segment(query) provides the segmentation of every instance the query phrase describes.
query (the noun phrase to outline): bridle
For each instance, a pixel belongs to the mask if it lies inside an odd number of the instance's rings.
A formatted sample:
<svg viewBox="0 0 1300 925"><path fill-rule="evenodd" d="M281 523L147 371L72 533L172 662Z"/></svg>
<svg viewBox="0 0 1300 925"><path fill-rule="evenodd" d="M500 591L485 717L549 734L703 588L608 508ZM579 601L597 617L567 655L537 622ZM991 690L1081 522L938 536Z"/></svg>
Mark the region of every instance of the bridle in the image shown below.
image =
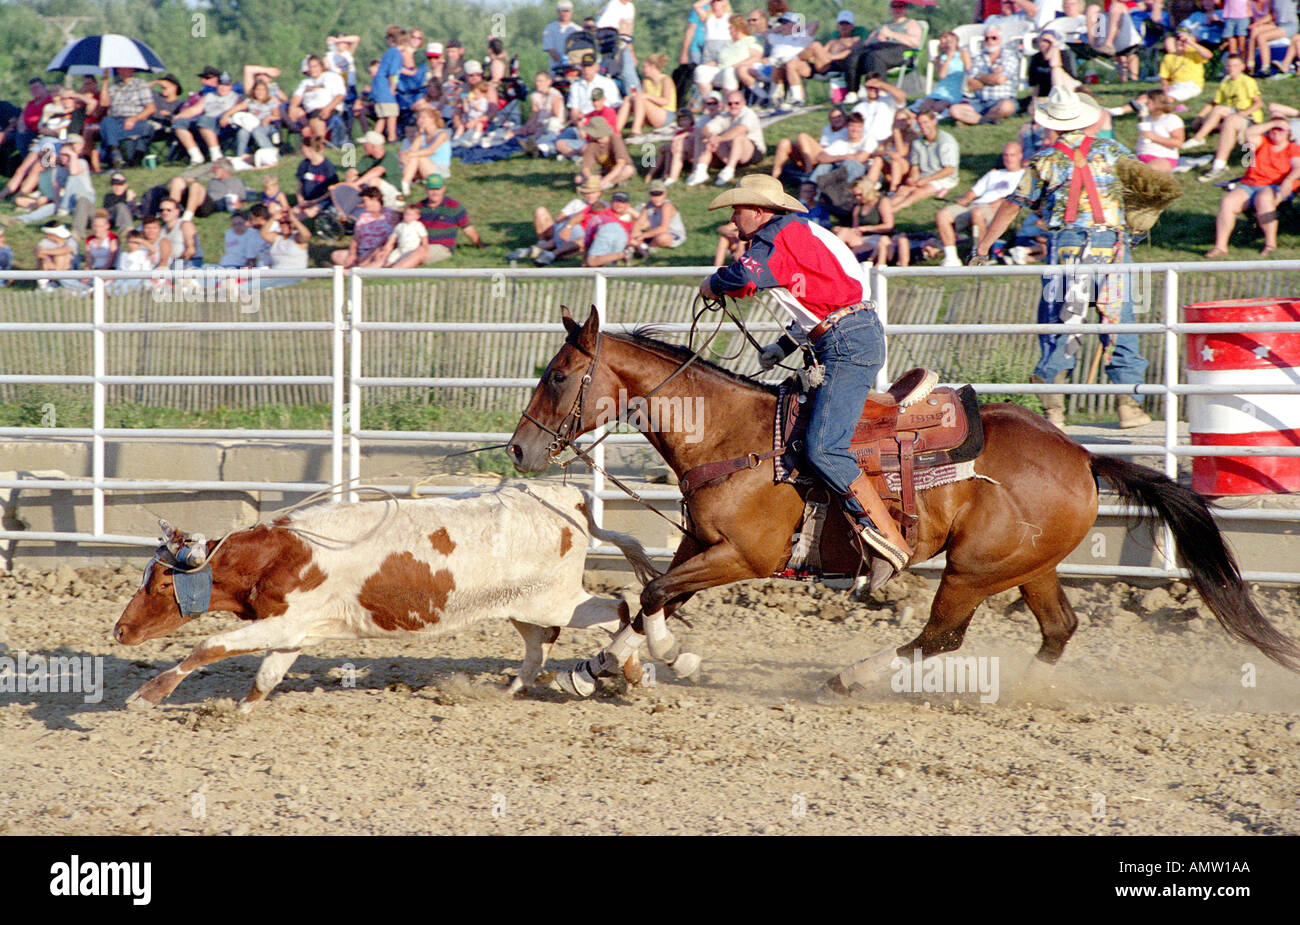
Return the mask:
<svg viewBox="0 0 1300 925"><path fill-rule="evenodd" d="M523 412L522 417L553 438L548 447L548 460L553 463L564 450L570 447L580 434L581 425L585 417L587 393L598 365L603 344L603 333L597 331L595 351L591 354L591 362L581 379L573 403L568 412L554 429L549 427L530 414L526 408ZM582 349L577 346L576 337L570 340L575 349Z"/></svg>

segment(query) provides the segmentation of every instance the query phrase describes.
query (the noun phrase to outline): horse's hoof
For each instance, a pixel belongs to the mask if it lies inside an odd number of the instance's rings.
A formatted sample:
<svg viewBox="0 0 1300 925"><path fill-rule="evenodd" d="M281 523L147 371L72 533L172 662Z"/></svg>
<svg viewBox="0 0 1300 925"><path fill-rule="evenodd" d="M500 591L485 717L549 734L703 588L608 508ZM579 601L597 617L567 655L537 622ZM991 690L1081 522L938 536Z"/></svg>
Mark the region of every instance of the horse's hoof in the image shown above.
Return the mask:
<svg viewBox="0 0 1300 925"><path fill-rule="evenodd" d="M522 692L525 686L522 678L516 676L505 689L508 696L513 696Z"/></svg>
<svg viewBox="0 0 1300 925"><path fill-rule="evenodd" d="M669 665L679 679L693 681L698 679L702 661L701 657L697 653L691 652L682 652Z"/></svg>
<svg viewBox="0 0 1300 925"><path fill-rule="evenodd" d="M822 706L830 706L845 703L849 697L849 692L838 676L832 678L819 687L814 696L815 702Z"/></svg>

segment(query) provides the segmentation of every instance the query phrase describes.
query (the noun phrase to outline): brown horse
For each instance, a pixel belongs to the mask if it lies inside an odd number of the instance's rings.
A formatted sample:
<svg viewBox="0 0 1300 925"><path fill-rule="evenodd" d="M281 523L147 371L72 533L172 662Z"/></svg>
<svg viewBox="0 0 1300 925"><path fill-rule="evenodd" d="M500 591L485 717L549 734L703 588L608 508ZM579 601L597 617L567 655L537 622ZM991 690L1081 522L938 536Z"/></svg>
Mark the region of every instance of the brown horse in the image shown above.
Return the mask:
<svg viewBox="0 0 1300 925"><path fill-rule="evenodd" d="M1260 615L1204 499L1154 470L1114 458L1092 455L1039 416L1012 404L988 404L980 408L986 443L974 466L978 477L918 492L919 535L910 565L946 553L946 565L925 626L913 641L854 664L827 682L819 696L843 695L885 669L895 657L931 656L959 649L976 607L989 596L1017 586L1041 627L1042 643L1036 657L1049 665L1057 662L1078 624L1054 569L1086 536L1098 515L1098 478L1111 482L1126 503L1145 505L1170 527L1191 580L1226 632L1289 668L1300 668L1300 648ZM519 471L530 474L546 469L562 449L603 422L600 409L638 407L635 397L657 399L668 409L696 399L704 415L699 427L683 433L682 416L656 414L647 400L636 424L678 477L699 464L763 453L771 448L776 389L697 359L675 374L693 353L643 334L603 334L595 309L581 326L563 309L566 341L545 369L507 449ZM698 591L741 580L772 576L786 565L805 506L800 489L774 482L773 461L755 458L756 466L690 491L685 501L690 534L683 538L666 573L646 585L641 596L642 613L629 629L632 652L645 631L652 656L665 657L671 642L662 622ZM854 574L862 570L861 556L842 517L826 520L833 535L821 545L825 572ZM593 673L611 673L616 664L608 657L588 663ZM612 654L621 664L630 649L627 645Z"/></svg>

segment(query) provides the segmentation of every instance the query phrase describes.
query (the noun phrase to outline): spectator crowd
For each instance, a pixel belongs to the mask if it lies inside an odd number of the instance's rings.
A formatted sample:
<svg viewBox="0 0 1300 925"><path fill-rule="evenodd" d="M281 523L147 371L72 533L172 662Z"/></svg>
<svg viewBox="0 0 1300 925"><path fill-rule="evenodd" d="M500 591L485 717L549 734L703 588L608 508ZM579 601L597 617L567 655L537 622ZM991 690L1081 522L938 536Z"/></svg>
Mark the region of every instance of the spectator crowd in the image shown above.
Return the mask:
<svg viewBox="0 0 1300 925"><path fill-rule="evenodd" d="M891 0L886 21L863 26L848 9L822 28L779 0L740 13L726 0L698 0L686 7L680 51L638 54L634 2L607 0L596 15L577 20L571 0L557 0L554 18L536 38L546 62L526 86L515 50L493 35L474 47L409 26L390 26L382 36L332 35L289 76L276 67L247 63L237 74L208 65L188 76L143 74L125 67L55 85L33 76L25 104L0 108L0 155L8 178L0 193L15 209L0 224L40 226L34 266L42 270L222 268L300 270L315 262L345 267L416 267L451 258L459 244L485 246L455 185L453 165L527 156L559 159L573 165L573 198L533 208L533 237L515 244L507 259L546 265L570 259L591 267L648 258L684 243L688 226L671 198L672 186L729 185L742 173L762 171L780 179L863 260L901 264L930 259L957 266L1005 200L1023 184L1025 163L1058 140L1033 117L1055 87L1086 95L1085 66L1113 68L1117 80L1134 83L1132 100L1101 111L1097 137L1113 138L1116 120L1136 119L1136 157L1157 172L1203 170L1201 182L1224 183L1231 158L1244 151L1246 172L1224 195L1209 256L1222 256L1239 214L1252 213L1264 237L1263 255L1277 248L1278 212L1300 187L1300 111L1265 100L1261 81L1292 78L1300 49L1295 0L1114 0L1104 7L1075 0L981 0L977 23L936 36L932 88L910 99L900 78L924 59L930 24L917 12L926 0ZM1025 122L996 167L962 190L960 139L979 126L1020 119ZM783 138L774 121L807 105L809 82L827 80L832 104L823 130ZM1042 216L1030 215L993 252L1007 262L1026 263L1045 256ZM220 254L204 254L194 221L219 213L229 218ZM944 201L930 229L900 234L898 218L928 198ZM135 189L130 172L174 161L187 169L164 184ZM744 251L735 228L725 225L718 232L717 262ZM283 189L269 169L286 156L298 157L295 188ZM18 266L0 228L0 270ZM91 178L109 172L108 192L97 198ZM84 292L80 279L40 284ZM363 47L377 55L357 63Z"/></svg>

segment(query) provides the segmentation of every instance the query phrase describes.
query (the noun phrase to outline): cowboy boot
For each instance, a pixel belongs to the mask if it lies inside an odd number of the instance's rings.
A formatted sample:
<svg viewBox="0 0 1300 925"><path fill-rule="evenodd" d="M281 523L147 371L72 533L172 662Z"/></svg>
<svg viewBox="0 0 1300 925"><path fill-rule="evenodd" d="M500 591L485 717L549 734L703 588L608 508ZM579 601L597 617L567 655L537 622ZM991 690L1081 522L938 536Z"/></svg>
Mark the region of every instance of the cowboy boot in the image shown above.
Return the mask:
<svg viewBox="0 0 1300 925"><path fill-rule="evenodd" d="M1044 408L1044 415L1049 422L1062 430L1065 425L1065 395L1058 393L1046 394L1040 393L1038 396ZM1068 372L1062 370L1055 378L1055 384L1063 383L1068 376ZM1034 384L1048 384L1046 380L1036 375L1031 375L1030 382Z"/></svg>
<svg viewBox="0 0 1300 925"><path fill-rule="evenodd" d="M898 526L875 491L868 476L860 473L843 497L856 502L865 514L864 518L857 517L845 505L845 513L855 534L863 545L864 554L869 548L876 555L872 558L870 587L873 591L885 583L907 565L912 553ZM862 522L869 517L869 523Z"/></svg>
<svg viewBox="0 0 1300 925"><path fill-rule="evenodd" d="M1152 418L1146 413L1138 402L1130 395L1123 394L1118 397L1117 406L1119 422L1118 426L1122 429L1129 429L1152 423Z"/></svg>

